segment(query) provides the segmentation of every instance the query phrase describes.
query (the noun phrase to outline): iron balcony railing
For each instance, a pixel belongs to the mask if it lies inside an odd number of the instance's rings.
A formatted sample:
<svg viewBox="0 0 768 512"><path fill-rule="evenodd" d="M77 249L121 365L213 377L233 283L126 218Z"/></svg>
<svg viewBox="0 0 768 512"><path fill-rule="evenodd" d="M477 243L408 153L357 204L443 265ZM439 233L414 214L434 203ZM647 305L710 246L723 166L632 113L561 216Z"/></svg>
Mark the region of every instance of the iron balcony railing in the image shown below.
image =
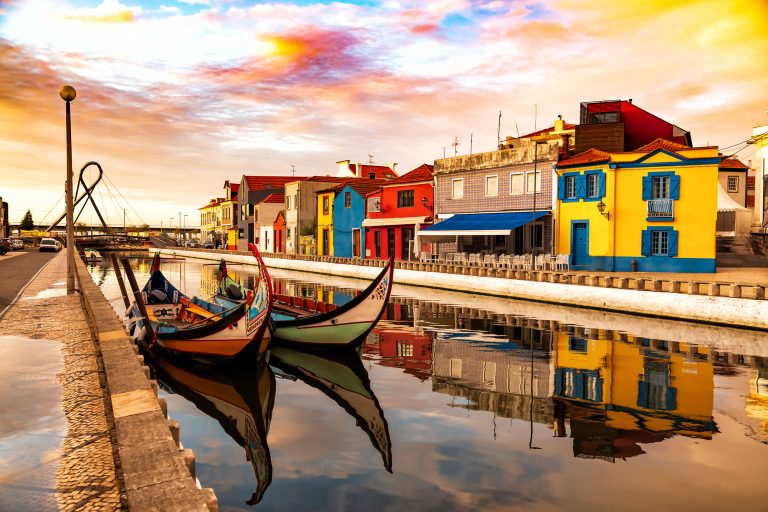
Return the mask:
<svg viewBox="0 0 768 512"><path fill-rule="evenodd" d="M670 199L655 199L647 201L647 218L674 218L674 200Z"/></svg>

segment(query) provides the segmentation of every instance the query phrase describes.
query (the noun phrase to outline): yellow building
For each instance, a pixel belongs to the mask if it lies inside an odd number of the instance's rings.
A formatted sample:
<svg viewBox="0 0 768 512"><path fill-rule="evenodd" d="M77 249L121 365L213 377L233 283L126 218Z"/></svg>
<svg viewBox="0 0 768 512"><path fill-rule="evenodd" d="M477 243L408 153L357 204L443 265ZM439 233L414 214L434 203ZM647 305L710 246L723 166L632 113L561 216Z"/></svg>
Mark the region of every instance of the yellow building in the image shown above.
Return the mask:
<svg viewBox="0 0 768 512"><path fill-rule="evenodd" d="M333 256L333 204L336 193L332 190L323 190L317 192L317 255Z"/></svg>
<svg viewBox="0 0 768 512"><path fill-rule="evenodd" d="M658 139L632 152L610 153L593 148L557 163L557 216L555 236L557 254L570 254L571 267L578 269L621 271L714 272L719 157L717 147L693 148L662 139Z"/></svg>
<svg viewBox="0 0 768 512"><path fill-rule="evenodd" d="M217 240L222 241L222 212L221 205L224 200L223 198L216 198L211 200L208 204L200 208L201 242L209 241L214 242Z"/></svg>
<svg viewBox="0 0 768 512"><path fill-rule="evenodd" d="M620 431L642 430L660 434L710 438L716 429L713 419L714 381L714 365L701 357L702 347L629 337L626 342L592 336L581 336L558 332L555 343L555 398L565 398L570 404L603 411L602 421L606 427Z"/></svg>

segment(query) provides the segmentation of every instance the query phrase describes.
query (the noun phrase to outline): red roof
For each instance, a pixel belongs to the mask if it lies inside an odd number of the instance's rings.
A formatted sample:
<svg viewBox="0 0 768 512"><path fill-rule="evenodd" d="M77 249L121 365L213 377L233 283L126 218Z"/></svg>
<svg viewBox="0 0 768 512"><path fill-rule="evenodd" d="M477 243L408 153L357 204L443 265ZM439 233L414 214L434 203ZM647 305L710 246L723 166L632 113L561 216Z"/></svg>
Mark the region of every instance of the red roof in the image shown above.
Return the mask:
<svg viewBox="0 0 768 512"><path fill-rule="evenodd" d="M214 207L220 204L226 200L223 198L215 198L217 199L212 199L208 204L200 208L198 208L199 210Z"/></svg>
<svg viewBox="0 0 768 512"><path fill-rule="evenodd" d="M738 158L732 157L724 157L719 166L720 169L732 169L747 170L748 166L741 162Z"/></svg>
<svg viewBox="0 0 768 512"><path fill-rule="evenodd" d="M427 164L422 164L422 165L395 179L389 181L383 186L389 186L410 183L428 181L433 181L434 166Z"/></svg>
<svg viewBox="0 0 768 512"><path fill-rule="evenodd" d="M297 181L302 181L308 179L305 177L297 177L293 176L289 177L285 176L263 176L259 175L255 176L248 176L244 176L248 185L249 190L259 190L270 187L265 186L269 185L273 188L283 188L284 184L287 183Z"/></svg>
<svg viewBox="0 0 768 512"><path fill-rule="evenodd" d="M284 194L280 194L274 193L276 194L271 194L259 203L283 203L285 199L285 198Z"/></svg>
<svg viewBox="0 0 768 512"><path fill-rule="evenodd" d="M659 149L663 149L668 151L675 152L680 150L691 149L690 146L688 146L670 141L663 138L657 138L651 142L631 152L651 152Z"/></svg>
<svg viewBox="0 0 768 512"><path fill-rule="evenodd" d="M364 197L368 194L374 191L379 189L383 184L388 182L385 180L365 180L362 179L358 180L353 180L349 181L346 185L355 190L360 196ZM337 190L343 189L345 187L341 187Z"/></svg>
<svg viewBox="0 0 768 512"><path fill-rule="evenodd" d="M238 183L234 183L230 182L230 187L231 193L233 196L236 195L239 190L240 184Z"/></svg>
<svg viewBox="0 0 768 512"><path fill-rule="evenodd" d="M524 139L542 135L546 135L555 130L554 126L540 130L524 135L518 138ZM563 126L563 130L574 130L577 125L565 122Z"/></svg>
<svg viewBox="0 0 768 512"><path fill-rule="evenodd" d="M593 148L561 161L557 163L557 167L562 167L576 165L589 164L601 162L606 162L610 161L610 153L597 149Z"/></svg>

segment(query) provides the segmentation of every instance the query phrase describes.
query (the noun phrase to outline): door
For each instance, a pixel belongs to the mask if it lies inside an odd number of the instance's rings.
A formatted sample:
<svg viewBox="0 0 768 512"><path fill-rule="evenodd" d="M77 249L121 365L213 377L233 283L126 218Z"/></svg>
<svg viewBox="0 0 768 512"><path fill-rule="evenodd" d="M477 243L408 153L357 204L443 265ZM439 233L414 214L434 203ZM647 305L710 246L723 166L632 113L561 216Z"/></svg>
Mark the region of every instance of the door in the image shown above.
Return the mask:
<svg viewBox="0 0 768 512"><path fill-rule="evenodd" d="M327 229L323 229L322 232L322 242L323 240L322 249L322 255L328 255L329 253L329 230Z"/></svg>
<svg viewBox="0 0 768 512"><path fill-rule="evenodd" d="M413 238L413 228L402 228L401 233L401 260L409 260L411 253L411 245Z"/></svg>
<svg viewBox="0 0 768 512"><path fill-rule="evenodd" d="M586 265L589 263L588 242L588 224L585 222L573 222L572 227L571 256L571 265L577 266L580 265Z"/></svg>
<svg viewBox="0 0 768 512"><path fill-rule="evenodd" d="M387 257L395 257L395 228L388 228L387 233L388 241L387 239L388 247L388 252Z"/></svg>
<svg viewBox="0 0 768 512"><path fill-rule="evenodd" d="M514 254L524 254L524 234L523 227L519 227L514 230L513 234L514 242L514 248L513 250Z"/></svg>
<svg viewBox="0 0 768 512"><path fill-rule="evenodd" d="M352 229L352 237L353 257L361 257L361 231L358 229Z"/></svg>

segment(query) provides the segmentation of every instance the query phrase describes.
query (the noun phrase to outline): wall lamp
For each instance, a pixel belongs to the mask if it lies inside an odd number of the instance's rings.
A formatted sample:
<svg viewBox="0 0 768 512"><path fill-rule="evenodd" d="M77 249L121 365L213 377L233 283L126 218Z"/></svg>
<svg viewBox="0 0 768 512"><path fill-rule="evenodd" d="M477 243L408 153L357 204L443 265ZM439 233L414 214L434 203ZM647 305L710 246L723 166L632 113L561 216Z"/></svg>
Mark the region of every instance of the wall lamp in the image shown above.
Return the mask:
<svg viewBox="0 0 768 512"><path fill-rule="evenodd" d="M428 198L425 196L423 196L421 201L423 206L425 207L429 207L430 210L434 209L432 205L428 205Z"/></svg>
<svg viewBox="0 0 768 512"><path fill-rule="evenodd" d="M607 219L609 219L609 214L606 210L607 206L602 200L596 205L599 212Z"/></svg>
<svg viewBox="0 0 768 512"><path fill-rule="evenodd" d="M380 200L376 200L375 203L375 207L378 212L383 213L384 213L384 209L381 204Z"/></svg>

